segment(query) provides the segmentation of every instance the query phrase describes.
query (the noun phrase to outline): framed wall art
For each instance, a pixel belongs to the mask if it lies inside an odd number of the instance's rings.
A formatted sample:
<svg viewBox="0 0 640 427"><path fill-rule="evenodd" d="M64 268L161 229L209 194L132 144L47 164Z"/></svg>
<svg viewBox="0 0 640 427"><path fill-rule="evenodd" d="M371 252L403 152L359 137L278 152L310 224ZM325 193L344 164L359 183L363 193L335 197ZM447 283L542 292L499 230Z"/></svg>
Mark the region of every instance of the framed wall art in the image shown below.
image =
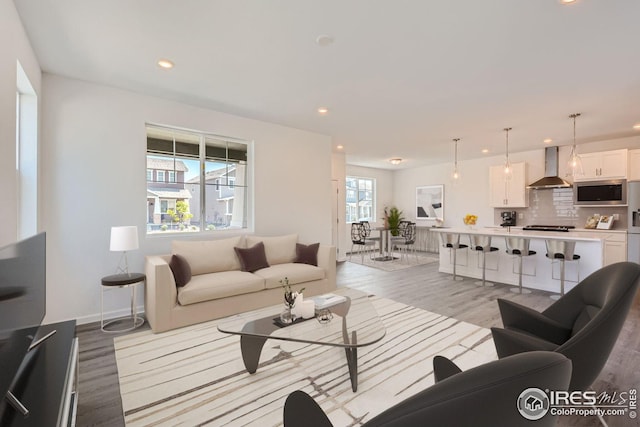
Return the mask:
<svg viewBox="0 0 640 427"><path fill-rule="evenodd" d="M432 185L430 186L420 186L416 188L416 219L423 220L444 221L444 185Z"/></svg>

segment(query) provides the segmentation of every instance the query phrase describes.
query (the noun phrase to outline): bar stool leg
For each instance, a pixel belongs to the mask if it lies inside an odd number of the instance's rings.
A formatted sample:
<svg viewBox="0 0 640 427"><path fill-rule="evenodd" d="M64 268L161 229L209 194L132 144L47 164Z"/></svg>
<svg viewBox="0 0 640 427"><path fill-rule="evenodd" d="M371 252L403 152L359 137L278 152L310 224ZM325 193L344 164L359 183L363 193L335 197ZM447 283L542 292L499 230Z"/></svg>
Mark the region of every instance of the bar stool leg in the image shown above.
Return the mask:
<svg viewBox="0 0 640 427"><path fill-rule="evenodd" d="M475 282L476 285L481 286L491 287L495 284L491 282L486 282L486 253L483 251L480 253L482 257L482 280L480 281Z"/></svg>
<svg viewBox="0 0 640 427"><path fill-rule="evenodd" d="M453 252L453 280L456 281L462 281L465 279L462 277L458 277L456 274L457 254L457 248L451 248L450 250L454 251Z"/></svg>
<svg viewBox="0 0 640 427"><path fill-rule="evenodd" d="M551 295L550 298L553 300L557 300L561 298L564 294L565 271L565 261L566 260L562 259L560 260L561 264L561 272L560 276L561 292L558 296L558 294Z"/></svg>
<svg viewBox="0 0 640 427"><path fill-rule="evenodd" d="M520 255L518 255L519 261L519 278L518 287L516 288L511 288L510 291L516 293L525 294L529 294L532 292L528 289L524 289L522 285L522 271L523 257Z"/></svg>

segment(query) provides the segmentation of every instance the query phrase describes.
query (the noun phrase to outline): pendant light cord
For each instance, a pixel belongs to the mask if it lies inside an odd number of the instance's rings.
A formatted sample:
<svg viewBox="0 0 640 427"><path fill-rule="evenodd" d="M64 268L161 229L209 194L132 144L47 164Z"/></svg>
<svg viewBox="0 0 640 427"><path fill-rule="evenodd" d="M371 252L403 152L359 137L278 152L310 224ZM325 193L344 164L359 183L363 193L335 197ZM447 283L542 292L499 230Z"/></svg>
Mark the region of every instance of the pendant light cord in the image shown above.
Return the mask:
<svg viewBox="0 0 640 427"><path fill-rule="evenodd" d="M580 113L576 113L569 116L569 117L573 119L573 149L575 155L576 145L576 118L580 116L582 114Z"/></svg>
<svg viewBox="0 0 640 427"><path fill-rule="evenodd" d="M505 169L505 173L508 173L510 169L509 154L509 137L508 139L509 131L513 129L510 127L506 128L503 129L506 133L506 156Z"/></svg>
<svg viewBox="0 0 640 427"><path fill-rule="evenodd" d="M460 139L461 138L457 138L453 139L454 143L455 143L454 160L454 167L457 172L458 154L458 142Z"/></svg>
<svg viewBox="0 0 640 427"><path fill-rule="evenodd" d="M454 143L454 167L452 177L454 181L454 183L458 181L459 177L458 168L458 142L461 138L455 138L453 139Z"/></svg>

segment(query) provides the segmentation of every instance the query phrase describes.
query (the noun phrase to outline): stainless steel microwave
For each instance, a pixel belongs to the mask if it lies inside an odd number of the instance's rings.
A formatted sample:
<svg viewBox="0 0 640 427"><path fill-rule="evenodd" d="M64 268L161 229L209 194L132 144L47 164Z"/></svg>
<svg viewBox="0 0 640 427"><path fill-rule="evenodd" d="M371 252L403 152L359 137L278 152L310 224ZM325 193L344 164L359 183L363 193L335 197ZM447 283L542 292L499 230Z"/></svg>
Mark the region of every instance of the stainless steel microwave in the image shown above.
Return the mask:
<svg viewBox="0 0 640 427"><path fill-rule="evenodd" d="M574 183L574 204L581 206L610 206L614 205L623 206L627 206L627 181L623 179L621 180L587 181Z"/></svg>

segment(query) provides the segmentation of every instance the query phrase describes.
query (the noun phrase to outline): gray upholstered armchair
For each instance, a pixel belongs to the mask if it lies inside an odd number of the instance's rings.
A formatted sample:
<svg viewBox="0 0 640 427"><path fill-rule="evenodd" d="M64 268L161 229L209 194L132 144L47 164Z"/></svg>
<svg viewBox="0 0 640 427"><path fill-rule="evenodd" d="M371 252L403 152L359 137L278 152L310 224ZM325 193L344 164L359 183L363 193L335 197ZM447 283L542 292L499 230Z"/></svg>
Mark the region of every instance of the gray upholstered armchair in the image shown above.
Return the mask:
<svg viewBox="0 0 640 427"><path fill-rule="evenodd" d="M437 383L429 388L388 409L364 424L368 427L379 426L391 427L432 426L530 426L533 422L524 418L517 409L518 398L525 389L536 387L542 390L567 390L571 374L571 362L560 354L549 352L530 352L491 362L463 372L452 362L442 357L434 357L434 373ZM330 420L313 398L301 391L295 391L288 396L284 408L284 427L332 427ZM557 418L548 413L535 422L536 427L555 425Z"/></svg>
<svg viewBox="0 0 640 427"><path fill-rule="evenodd" d="M632 303L640 282L640 265L636 263L623 262L607 266L591 274L564 296L541 313L513 302L499 299L498 301L504 328L492 328L493 339L500 358L527 351L544 350L558 352L572 360L573 371L570 390L586 390L598 376L606 362L621 330Z"/></svg>

